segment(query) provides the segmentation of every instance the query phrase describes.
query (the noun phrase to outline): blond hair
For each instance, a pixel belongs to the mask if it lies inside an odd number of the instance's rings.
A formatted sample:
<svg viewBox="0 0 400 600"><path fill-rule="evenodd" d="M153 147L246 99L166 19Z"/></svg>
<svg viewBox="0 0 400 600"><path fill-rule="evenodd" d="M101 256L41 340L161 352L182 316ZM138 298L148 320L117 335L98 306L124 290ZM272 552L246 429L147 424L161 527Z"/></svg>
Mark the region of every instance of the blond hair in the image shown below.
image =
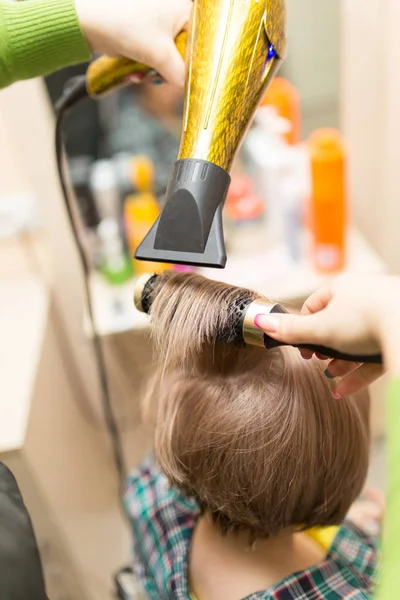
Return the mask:
<svg viewBox="0 0 400 600"><path fill-rule="evenodd" d="M271 536L289 528L337 525L343 520L350 506L362 489L368 466L368 427L356 403L351 399L334 400L331 394L331 384L323 374L323 368L319 360L303 361L295 348L281 348L268 351L253 347L218 342L219 331L232 332L234 322L232 308L238 301L252 299L256 294L194 275L165 273L159 280L151 311L155 348L159 355L159 367L149 387L145 400L145 415L153 421L156 458L170 482L197 500L203 510L209 512L222 531L246 531L252 539Z"/></svg>

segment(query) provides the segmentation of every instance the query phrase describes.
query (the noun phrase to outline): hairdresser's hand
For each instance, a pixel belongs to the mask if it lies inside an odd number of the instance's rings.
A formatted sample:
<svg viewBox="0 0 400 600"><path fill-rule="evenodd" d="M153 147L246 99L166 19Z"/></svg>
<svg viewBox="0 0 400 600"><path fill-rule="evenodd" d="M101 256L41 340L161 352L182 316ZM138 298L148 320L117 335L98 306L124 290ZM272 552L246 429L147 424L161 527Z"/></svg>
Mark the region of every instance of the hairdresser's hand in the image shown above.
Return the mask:
<svg viewBox="0 0 400 600"><path fill-rule="evenodd" d="M187 23L190 16L192 5L192 0L75 0L78 17L83 31L92 50L112 56L122 56L148 64L160 73L166 81L179 87L183 87L185 78L184 63L174 44L174 39Z"/></svg>
<svg viewBox="0 0 400 600"><path fill-rule="evenodd" d="M324 345L349 354L377 354L382 351L384 355L385 366L392 374L400 375L400 278L385 276L344 276L315 293L303 305L302 316L288 315L274 315L257 317L257 323L269 336L290 344L306 343ZM336 398L359 391L371 383L382 374L382 368L378 365L347 363L337 360L331 360L328 367L328 373L333 377L341 377L335 392ZM313 354L304 350L303 357L310 358Z"/></svg>

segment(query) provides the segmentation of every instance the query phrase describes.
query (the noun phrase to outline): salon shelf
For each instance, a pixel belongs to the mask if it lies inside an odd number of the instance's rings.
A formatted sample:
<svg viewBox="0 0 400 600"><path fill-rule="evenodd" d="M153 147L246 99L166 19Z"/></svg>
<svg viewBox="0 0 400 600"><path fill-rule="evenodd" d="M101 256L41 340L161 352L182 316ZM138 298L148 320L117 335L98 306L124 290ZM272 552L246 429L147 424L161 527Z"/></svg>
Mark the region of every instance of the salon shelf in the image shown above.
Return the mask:
<svg viewBox="0 0 400 600"><path fill-rule="evenodd" d="M134 308L133 295L135 280L133 279L122 285L114 286L107 283L102 276L97 273L93 273L91 277L90 283L93 302L93 309L95 322L98 333L103 336L139 330L146 330L149 323L149 317ZM85 315L84 322L85 331L90 335L90 329L87 315Z"/></svg>
<svg viewBox="0 0 400 600"><path fill-rule="evenodd" d="M198 272L213 279L254 289L274 300L287 303L293 303L304 299L329 280L330 276L318 274L307 261L295 263L289 257L286 249L282 246L254 254L241 255L234 253L230 254L225 269L202 269ZM108 285L100 275L94 273L91 280L96 327L101 336L148 328L149 318L136 310L133 304L133 296L134 280L118 287ZM346 273L371 273L375 274L385 272L386 268L383 262L361 234L356 230L351 230L349 237L349 258Z"/></svg>
<svg viewBox="0 0 400 600"><path fill-rule="evenodd" d="M224 270L210 269L200 271L203 275L220 281L254 289L271 299L286 303L290 303L307 298L312 293L331 279L333 275L326 275L318 273L307 260L297 263L292 261L285 246L282 245L260 253L231 256ZM383 262L367 241L357 230L353 229L349 234L348 241L348 260L346 272L355 274L370 273L376 274L384 272L386 268Z"/></svg>

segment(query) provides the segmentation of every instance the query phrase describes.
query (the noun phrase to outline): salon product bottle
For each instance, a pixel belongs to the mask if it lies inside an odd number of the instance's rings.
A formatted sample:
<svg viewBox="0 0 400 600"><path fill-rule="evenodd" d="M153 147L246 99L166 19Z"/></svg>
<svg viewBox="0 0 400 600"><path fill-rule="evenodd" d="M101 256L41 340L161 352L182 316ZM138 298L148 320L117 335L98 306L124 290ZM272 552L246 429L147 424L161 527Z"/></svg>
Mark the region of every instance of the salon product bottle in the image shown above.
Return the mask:
<svg viewBox="0 0 400 600"><path fill-rule="evenodd" d="M134 270L136 276L149 272L160 273L170 266L163 263L157 263L135 260L134 255L137 248L149 231L158 217L160 212L160 208L154 195L150 193L140 193L129 196L126 200L124 210L124 221L125 233Z"/></svg>
<svg viewBox="0 0 400 600"><path fill-rule="evenodd" d="M327 273L339 272L345 267L346 257L347 209L347 190L346 153L345 144L340 132L334 129L318 129L308 139L308 147L310 155L311 179L311 193L309 205L309 224L311 236L311 249L313 266L320 272Z"/></svg>
<svg viewBox="0 0 400 600"><path fill-rule="evenodd" d="M232 192L228 197L226 202L225 211L227 218L226 226L230 237L230 249L241 254L245 253L258 253L265 243L265 226L264 222L265 208L265 204L261 196L255 193L251 179L241 175L240 181L235 181Z"/></svg>
<svg viewBox="0 0 400 600"><path fill-rule="evenodd" d="M137 192L147 192L151 193L154 191L155 171L153 162L147 155L136 155L131 158L130 172L131 181L133 189Z"/></svg>
<svg viewBox="0 0 400 600"><path fill-rule="evenodd" d="M90 184L90 175L93 162L92 158L88 156L77 156L70 159L68 163L71 183L77 202L72 204L72 210L76 218L74 219L78 234L91 267L95 269L99 267L100 253L99 242L96 229L100 221L100 217Z"/></svg>
<svg viewBox="0 0 400 600"><path fill-rule="evenodd" d="M261 103L262 106L271 106L275 108L278 116L286 120L290 123L290 127L288 131L283 134L286 140L289 145L295 145L300 142L301 134L301 121L300 98L298 91L292 83L286 79L281 77L277 77L271 83Z"/></svg>
<svg viewBox="0 0 400 600"><path fill-rule="evenodd" d="M113 161L109 160L101 160L94 163L91 173L90 180L91 187L95 200L99 214L102 219L110 218L119 219L121 212L121 204L117 173Z"/></svg>
<svg viewBox="0 0 400 600"><path fill-rule="evenodd" d="M109 283L114 285L123 284L131 278L132 274L132 265L124 250L121 234L117 219L108 218L101 221L97 228L97 232L101 247L101 262L100 271Z"/></svg>
<svg viewBox="0 0 400 600"><path fill-rule="evenodd" d="M288 147L289 158L287 168L283 173L282 182L282 190L281 195L284 208L284 243L292 261L297 263L302 260L304 252L304 211L310 196L310 176L309 155L305 146L301 144Z"/></svg>
<svg viewBox="0 0 400 600"><path fill-rule="evenodd" d="M69 159L69 168L71 183L74 189L81 217L84 224L88 229L93 229L97 227L100 221L100 217L90 185L90 176L93 162L90 156L78 156Z"/></svg>
<svg viewBox="0 0 400 600"><path fill-rule="evenodd" d="M121 201L121 207L123 207L126 197L134 192L131 177L131 168L132 156L128 153L122 152L117 154L113 157L113 161L118 183L119 194Z"/></svg>
<svg viewBox="0 0 400 600"><path fill-rule="evenodd" d="M279 117L273 107L268 106L260 108L256 115L254 126L249 132L245 144L245 149L249 172L254 182L256 192L263 198L266 206L266 242L271 246L281 243L284 235L284 216L285 208L282 196L282 184L285 172L289 167L290 156L288 151L289 147L283 135L290 129L287 121Z"/></svg>
<svg viewBox="0 0 400 600"><path fill-rule="evenodd" d="M237 204L243 197L248 196L254 193L254 185L252 179L247 174L241 173L233 173L231 179L231 183L229 187L224 208L228 214L235 210L235 207Z"/></svg>

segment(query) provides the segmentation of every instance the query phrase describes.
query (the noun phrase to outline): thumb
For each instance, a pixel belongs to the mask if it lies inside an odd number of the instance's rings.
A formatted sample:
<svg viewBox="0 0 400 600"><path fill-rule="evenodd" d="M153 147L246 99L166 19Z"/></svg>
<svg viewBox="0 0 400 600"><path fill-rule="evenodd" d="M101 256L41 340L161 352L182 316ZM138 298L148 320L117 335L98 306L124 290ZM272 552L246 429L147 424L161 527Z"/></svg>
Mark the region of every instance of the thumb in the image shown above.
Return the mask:
<svg viewBox="0 0 400 600"><path fill-rule="evenodd" d="M164 78L166 82L171 84L183 90L185 83L186 71L184 61L172 39L168 38L162 44L162 49L159 45L152 61L152 67Z"/></svg>
<svg viewBox="0 0 400 600"><path fill-rule="evenodd" d="M318 343L323 336L322 331L325 326L325 320L321 313L307 316L301 316L286 314L270 314L266 315L260 314L255 317L254 324L271 337L275 339L289 344Z"/></svg>

